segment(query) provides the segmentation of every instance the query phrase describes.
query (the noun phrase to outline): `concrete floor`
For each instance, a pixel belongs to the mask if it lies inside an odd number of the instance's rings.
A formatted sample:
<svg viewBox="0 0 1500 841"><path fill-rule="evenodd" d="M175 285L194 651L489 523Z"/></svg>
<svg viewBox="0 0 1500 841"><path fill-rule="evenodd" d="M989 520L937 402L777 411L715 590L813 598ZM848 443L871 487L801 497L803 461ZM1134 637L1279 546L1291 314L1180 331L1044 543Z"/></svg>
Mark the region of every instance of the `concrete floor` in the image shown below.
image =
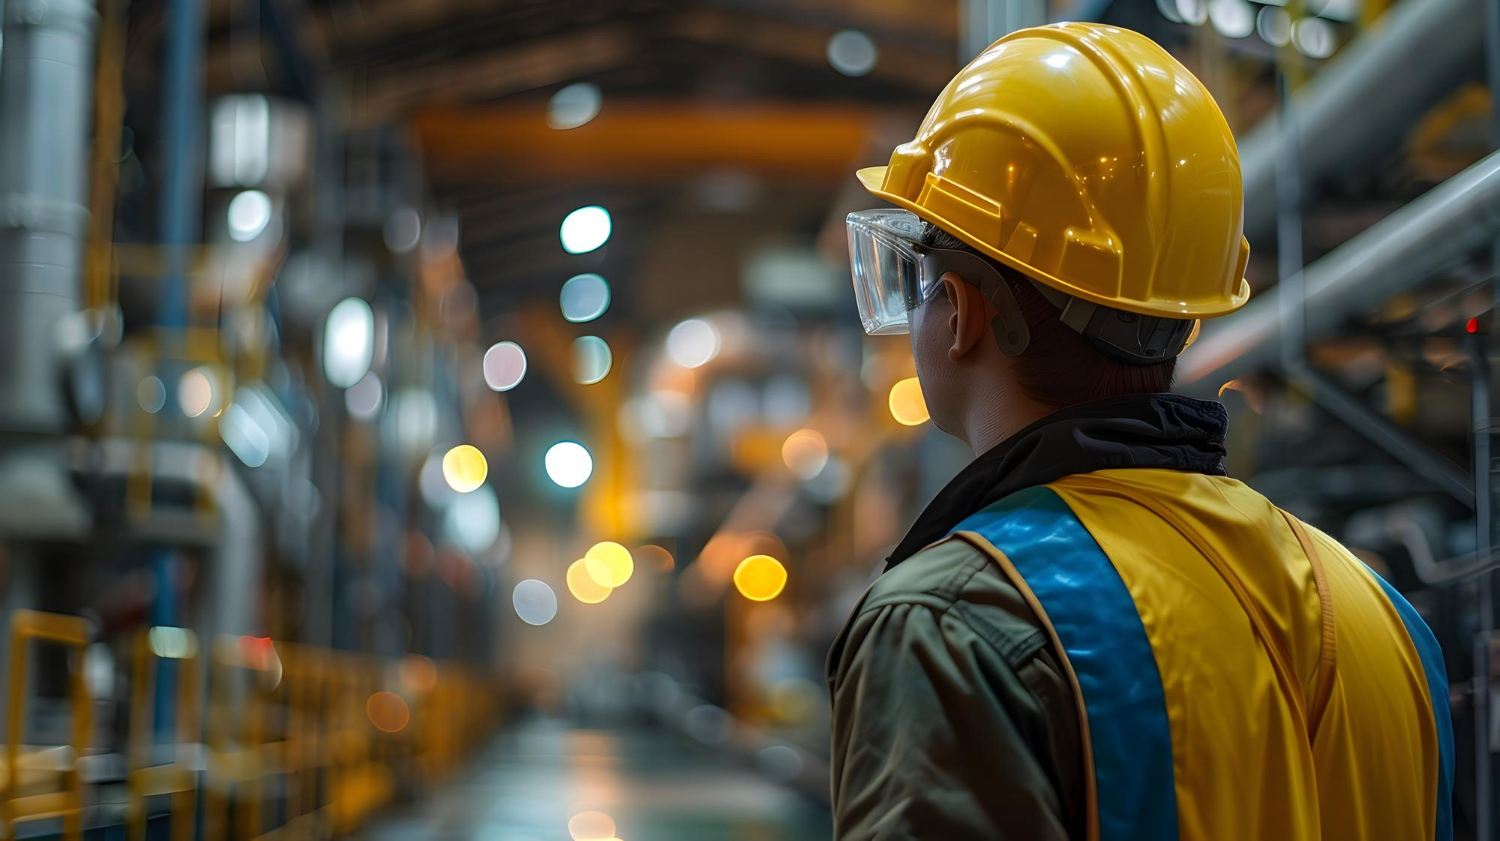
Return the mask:
<svg viewBox="0 0 1500 841"><path fill-rule="evenodd" d="M826 809L730 760L665 732L645 730L586 730L547 720L521 723L504 732L480 755L463 777L432 794L404 813L388 816L361 833L362 841L569 841L569 818L582 812L600 812L613 818L620 841L826 841L832 834Z"/></svg>

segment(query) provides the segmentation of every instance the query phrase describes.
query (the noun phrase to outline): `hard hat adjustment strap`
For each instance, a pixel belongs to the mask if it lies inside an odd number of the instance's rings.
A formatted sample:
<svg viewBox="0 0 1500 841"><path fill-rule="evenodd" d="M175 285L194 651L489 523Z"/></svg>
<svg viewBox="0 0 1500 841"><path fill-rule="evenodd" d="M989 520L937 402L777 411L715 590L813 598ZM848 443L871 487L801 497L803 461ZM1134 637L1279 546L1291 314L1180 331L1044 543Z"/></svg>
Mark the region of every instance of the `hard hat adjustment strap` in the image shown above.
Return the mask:
<svg viewBox="0 0 1500 841"><path fill-rule="evenodd" d="M951 271L979 289L991 303L995 311L991 324L997 344L1004 354L1011 357L1019 356L1029 345L1029 330L1010 286L996 266L983 256L964 250L939 248L920 244L915 248L925 262L924 271L931 271L934 278Z"/></svg>
<svg viewBox="0 0 1500 841"><path fill-rule="evenodd" d="M1123 364L1139 366L1152 365L1174 358L1184 350L1195 321L1138 314L1096 304L1067 294L1028 277L1032 285L1051 303L1060 310L1060 320L1071 329L1083 336L1097 350L1106 357Z"/></svg>

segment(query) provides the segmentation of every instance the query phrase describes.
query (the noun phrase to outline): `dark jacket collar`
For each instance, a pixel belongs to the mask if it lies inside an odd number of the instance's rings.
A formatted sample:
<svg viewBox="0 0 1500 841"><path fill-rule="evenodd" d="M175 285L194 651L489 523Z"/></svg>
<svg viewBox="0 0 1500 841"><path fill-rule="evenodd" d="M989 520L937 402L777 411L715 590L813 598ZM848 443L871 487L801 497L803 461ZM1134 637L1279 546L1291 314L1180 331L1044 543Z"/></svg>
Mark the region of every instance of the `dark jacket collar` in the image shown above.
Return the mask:
<svg viewBox="0 0 1500 841"><path fill-rule="evenodd" d="M1146 394L1125 396L1076 405L1053 413L1020 431L974 460L931 501L887 561L887 570L946 535L965 518L1014 492L1071 475L1112 468L1160 468L1224 476L1225 435L1227 431L1227 412L1221 404L1173 394Z"/></svg>

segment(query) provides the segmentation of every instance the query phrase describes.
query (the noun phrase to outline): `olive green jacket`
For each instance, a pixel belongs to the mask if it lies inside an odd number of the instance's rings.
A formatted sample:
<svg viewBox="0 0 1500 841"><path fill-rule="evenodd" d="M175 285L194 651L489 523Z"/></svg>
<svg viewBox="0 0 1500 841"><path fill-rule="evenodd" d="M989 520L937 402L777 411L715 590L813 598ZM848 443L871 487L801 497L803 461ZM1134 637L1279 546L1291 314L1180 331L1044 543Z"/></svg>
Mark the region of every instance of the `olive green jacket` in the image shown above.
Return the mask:
<svg viewBox="0 0 1500 841"><path fill-rule="evenodd" d="M832 788L836 838L844 841L1024 839L1048 841L1082 837L1083 791L1079 726L1071 689L1028 605L991 560L963 540L950 540L918 553L878 579L851 616L829 654L828 677L833 706Z"/></svg>
<svg viewBox="0 0 1500 841"><path fill-rule="evenodd" d="M1222 475L1227 415L1221 405L1170 394L1128 396L1073 406L1040 420L975 460L937 495L890 558L890 564L865 595L833 645L826 668L832 702L832 791L836 838L840 841L959 841L1083 839L1086 812L1082 741L1075 697L1044 630L1021 595L993 561L965 541L944 539L964 518L1017 491L1072 475L1110 468L1152 467Z"/></svg>

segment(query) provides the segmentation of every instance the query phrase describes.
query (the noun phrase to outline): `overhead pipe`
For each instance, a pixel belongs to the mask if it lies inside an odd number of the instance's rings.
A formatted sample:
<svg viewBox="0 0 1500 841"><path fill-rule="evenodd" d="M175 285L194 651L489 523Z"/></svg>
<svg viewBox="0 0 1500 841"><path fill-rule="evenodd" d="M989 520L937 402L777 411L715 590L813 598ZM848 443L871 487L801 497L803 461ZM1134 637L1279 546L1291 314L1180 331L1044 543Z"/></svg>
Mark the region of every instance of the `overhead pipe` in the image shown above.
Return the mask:
<svg viewBox="0 0 1500 841"><path fill-rule="evenodd" d="M1310 180L1357 171L1377 156L1393 150L1417 117L1470 76L1477 79L1483 47L1483 27L1475 24L1483 17L1485 0L1405 0L1383 15L1371 28L1344 48L1291 98L1295 124L1300 138L1303 176ZM1279 139L1279 120L1272 114L1249 133L1239 145L1244 185L1245 231L1253 244L1274 233L1276 217L1275 173Z"/></svg>
<svg viewBox="0 0 1500 841"><path fill-rule="evenodd" d="M1371 309L1388 298L1461 261L1493 240L1500 231L1500 155L1497 151L1424 194L1306 268L1303 275L1306 291L1305 340L1313 341L1337 328L1352 314ZM1204 393L1239 375L1268 369L1279 361L1281 316L1275 294L1256 297L1237 314L1205 322L1200 339L1179 359L1176 382L1183 391Z"/></svg>

